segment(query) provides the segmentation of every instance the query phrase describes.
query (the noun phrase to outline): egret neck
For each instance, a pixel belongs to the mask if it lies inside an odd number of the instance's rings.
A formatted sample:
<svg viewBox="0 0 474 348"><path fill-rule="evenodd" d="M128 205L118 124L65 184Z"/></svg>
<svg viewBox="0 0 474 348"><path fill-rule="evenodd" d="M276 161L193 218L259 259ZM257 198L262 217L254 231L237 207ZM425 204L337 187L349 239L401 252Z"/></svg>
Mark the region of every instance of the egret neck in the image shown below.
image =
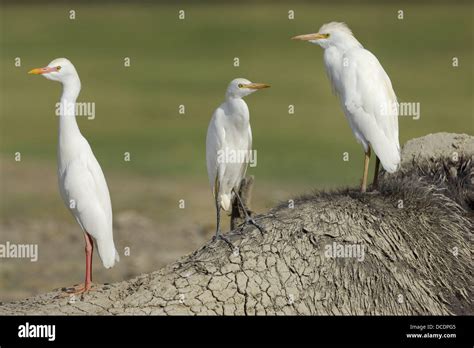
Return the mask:
<svg viewBox="0 0 474 348"><path fill-rule="evenodd" d="M67 164L69 158L74 158L74 154L82 148L77 144L82 142L83 138L78 126L76 118L75 104L81 88L80 78L76 75L68 78L63 84L63 89L60 101L59 125L58 146L58 163L60 175Z"/></svg>
<svg viewBox="0 0 474 348"><path fill-rule="evenodd" d="M227 110L225 110L227 115L230 117L230 121L237 129L242 130L246 130L249 126L249 112L248 107L246 103L242 98L238 97L231 96L227 96L226 99L225 106Z"/></svg>
<svg viewBox="0 0 474 348"><path fill-rule="evenodd" d="M59 128L59 141L62 142L77 136L81 136L79 128L77 124L75 112L75 104L81 88L80 78L76 75L77 76L72 76L63 83L63 89L62 94L60 99Z"/></svg>

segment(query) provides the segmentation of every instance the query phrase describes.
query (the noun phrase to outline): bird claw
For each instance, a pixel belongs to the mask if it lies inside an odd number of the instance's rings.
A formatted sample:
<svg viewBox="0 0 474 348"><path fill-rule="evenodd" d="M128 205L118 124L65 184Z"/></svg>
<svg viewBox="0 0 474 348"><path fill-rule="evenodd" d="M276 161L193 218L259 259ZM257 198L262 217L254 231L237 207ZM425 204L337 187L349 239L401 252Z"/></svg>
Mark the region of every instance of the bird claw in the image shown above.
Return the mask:
<svg viewBox="0 0 474 348"><path fill-rule="evenodd" d="M219 233L219 234L214 236L213 239L214 240L218 239L222 240L229 246L232 251L236 248L235 247L231 241L226 237L223 234Z"/></svg>
<svg viewBox="0 0 474 348"><path fill-rule="evenodd" d="M240 232L242 232L245 226L249 224L250 224L256 227L259 231L262 236L264 235L265 231L265 229L256 222L255 219L249 216L248 216L245 221L241 226L240 228Z"/></svg>
<svg viewBox="0 0 474 348"><path fill-rule="evenodd" d="M58 296L58 298L62 298L69 297L76 295L83 295L91 290L92 286L92 284L88 283L90 284L79 284L72 287L67 288L63 288L61 289L62 293Z"/></svg>
<svg viewBox="0 0 474 348"><path fill-rule="evenodd" d="M71 288L67 288L65 292L69 294L82 294L88 292L91 288L91 284L81 284Z"/></svg>
<svg viewBox="0 0 474 348"><path fill-rule="evenodd" d="M257 228L262 236L264 235L265 231L265 229L257 223L256 222L252 217L249 221L249 222Z"/></svg>

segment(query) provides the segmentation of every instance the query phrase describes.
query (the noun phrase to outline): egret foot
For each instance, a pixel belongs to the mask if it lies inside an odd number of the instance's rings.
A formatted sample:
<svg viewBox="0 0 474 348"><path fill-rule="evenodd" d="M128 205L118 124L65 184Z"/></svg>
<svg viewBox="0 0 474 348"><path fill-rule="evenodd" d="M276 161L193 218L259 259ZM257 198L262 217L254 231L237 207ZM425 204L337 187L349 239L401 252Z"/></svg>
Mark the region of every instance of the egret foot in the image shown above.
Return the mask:
<svg viewBox="0 0 474 348"><path fill-rule="evenodd" d="M241 225L240 230L241 233L247 224L251 224L257 228L263 236L264 232L264 229L250 216L249 212L243 203L237 191L233 190L233 191L236 196L241 207L241 212L242 210L245 215L245 222Z"/></svg>
<svg viewBox="0 0 474 348"><path fill-rule="evenodd" d="M223 234L219 233L220 234L216 234L213 238L213 240L219 239L224 241L230 248L232 251L236 248L235 247L231 241L226 237Z"/></svg>
<svg viewBox="0 0 474 348"><path fill-rule="evenodd" d="M250 215L247 215L246 218L245 222L241 225L240 230L242 231L246 225L250 224L254 226L258 229L262 236L263 236L265 232L264 228L257 223Z"/></svg>
<svg viewBox="0 0 474 348"><path fill-rule="evenodd" d="M63 289L65 296L67 296L87 293L92 287L92 263L93 245L93 241L91 235L85 231L84 232L85 243L86 265L85 280L83 284L76 285L71 288L67 288Z"/></svg>
<svg viewBox="0 0 474 348"><path fill-rule="evenodd" d="M66 293L71 294L79 294L88 292L92 287L92 284L90 283L86 284L80 284L73 286L75 287L68 288L66 289Z"/></svg>
<svg viewBox="0 0 474 348"><path fill-rule="evenodd" d="M88 283L88 284L83 283L67 288L62 288L62 293L57 298L61 298L70 297L71 295L75 295L84 294L88 292L92 289L92 283Z"/></svg>

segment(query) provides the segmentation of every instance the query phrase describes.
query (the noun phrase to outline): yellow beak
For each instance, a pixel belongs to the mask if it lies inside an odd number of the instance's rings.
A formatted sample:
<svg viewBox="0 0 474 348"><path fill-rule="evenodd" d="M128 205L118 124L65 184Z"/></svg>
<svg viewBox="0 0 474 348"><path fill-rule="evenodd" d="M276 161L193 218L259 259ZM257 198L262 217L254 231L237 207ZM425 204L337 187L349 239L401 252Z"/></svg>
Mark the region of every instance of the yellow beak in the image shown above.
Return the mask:
<svg viewBox="0 0 474 348"><path fill-rule="evenodd" d="M324 39L328 37L329 35L327 34L314 33L310 34L306 34L292 37L293 40L309 41L312 40Z"/></svg>
<svg viewBox="0 0 474 348"><path fill-rule="evenodd" d="M258 89L269 88L270 86L271 85L260 83L249 83L251 84L246 84L242 86L245 88L254 89Z"/></svg>
<svg viewBox="0 0 474 348"><path fill-rule="evenodd" d="M28 74L43 74L52 72L57 70L54 68L48 67L44 67L42 68L36 68L29 71Z"/></svg>

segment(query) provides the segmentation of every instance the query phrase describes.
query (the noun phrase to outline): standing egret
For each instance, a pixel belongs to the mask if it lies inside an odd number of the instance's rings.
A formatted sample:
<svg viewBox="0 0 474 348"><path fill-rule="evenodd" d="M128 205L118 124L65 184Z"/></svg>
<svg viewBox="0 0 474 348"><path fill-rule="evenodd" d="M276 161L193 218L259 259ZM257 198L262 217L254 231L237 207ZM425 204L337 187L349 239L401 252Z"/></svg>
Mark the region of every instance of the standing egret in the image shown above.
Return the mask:
<svg viewBox="0 0 474 348"><path fill-rule="evenodd" d="M120 259L113 240L112 217L112 211L109 193L106 181L100 166L94 155L88 142L82 135L76 121L75 106L81 87L80 79L73 64L67 59L63 58L54 59L47 67L30 70L29 74L40 74L50 80L61 82L63 88L60 101L58 155L58 181L61 196L66 206L71 212L83 230L85 240L86 268L84 285L79 286L68 290L69 293L85 293L91 288L92 272L93 237L95 239L99 254L105 268L111 268Z"/></svg>
<svg viewBox="0 0 474 348"><path fill-rule="evenodd" d="M362 144L365 152L364 169L361 188L361 193L366 191L369 161L372 147L376 155L376 166L374 176L374 186L376 188L379 165L379 161L387 172L392 173L397 170L400 162L400 149L398 137L398 108L397 99L390 80L377 58L369 51L363 48L361 44L353 35L345 23L331 22L322 26L318 33L295 36L293 39L307 41L320 46L324 49L324 61L326 70L334 92L339 98L345 115L358 142Z"/></svg>
<svg viewBox="0 0 474 348"><path fill-rule="evenodd" d="M238 192L241 181L245 176L252 146L252 134L249 117L249 108L242 98L258 90L270 87L269 85L260 83L253 83L246 79L238 78L231 81L227 89L224 102L215 111L208 127L206 143L206 158L208 175L215 202L217 221L215 238L220 238L232 245L220 232L220 209L230 210L233 197L236 196L246 216L246 223L251 223L262 231L260 227L249 215L239 196Z"/></svg>

